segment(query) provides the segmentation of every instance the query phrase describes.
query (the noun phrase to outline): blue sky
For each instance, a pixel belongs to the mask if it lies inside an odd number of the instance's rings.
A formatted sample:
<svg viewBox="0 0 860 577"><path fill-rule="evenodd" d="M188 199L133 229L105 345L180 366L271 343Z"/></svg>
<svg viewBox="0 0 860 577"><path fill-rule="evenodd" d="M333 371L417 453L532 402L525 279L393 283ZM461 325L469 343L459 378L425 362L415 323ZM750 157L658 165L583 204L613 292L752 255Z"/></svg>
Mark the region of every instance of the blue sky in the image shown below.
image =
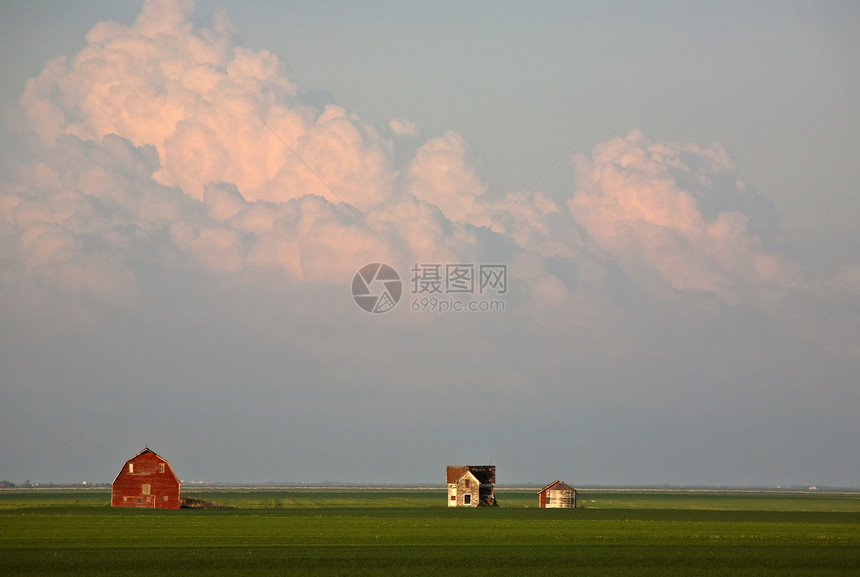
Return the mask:
<svg viewBox="0 0 860 577"><path fill-rule="evenodd" d="M0 96L4 104L0 190L0 425L0 477L13 481L105 481L145 443L169 460L182 479L229 482L440 482L445 464L494 462L501 483L675 484L857 486L860 252L857 152L860 148L859 9L848 3L488 3L405 5L398 3L326 2L307 5L197 1L196 6L170 2L5 3ZM413 264L505 264L511 289L502 295L421 295L410 292ZM394 311L369 315L350 296L353 274L369 262L386 262L399 272L405 292ZM504 311L436 314L420 310L427 297L502 301Z"/></svg>

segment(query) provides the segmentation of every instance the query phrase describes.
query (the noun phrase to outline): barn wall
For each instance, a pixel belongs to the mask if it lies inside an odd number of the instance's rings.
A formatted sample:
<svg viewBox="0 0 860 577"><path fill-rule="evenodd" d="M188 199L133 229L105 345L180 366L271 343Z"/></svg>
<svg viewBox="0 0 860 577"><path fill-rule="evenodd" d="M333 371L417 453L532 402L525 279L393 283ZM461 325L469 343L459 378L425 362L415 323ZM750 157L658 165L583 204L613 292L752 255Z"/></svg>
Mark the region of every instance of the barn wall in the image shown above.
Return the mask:
<svg viewBox="0 0 860 577"><path fill-rule="evenodd" d="M168 463L153 453L143 453L130 460L125 464L112 485L112 494L111 505L115 507L178 509L180 505L180 484Z"/></svg>

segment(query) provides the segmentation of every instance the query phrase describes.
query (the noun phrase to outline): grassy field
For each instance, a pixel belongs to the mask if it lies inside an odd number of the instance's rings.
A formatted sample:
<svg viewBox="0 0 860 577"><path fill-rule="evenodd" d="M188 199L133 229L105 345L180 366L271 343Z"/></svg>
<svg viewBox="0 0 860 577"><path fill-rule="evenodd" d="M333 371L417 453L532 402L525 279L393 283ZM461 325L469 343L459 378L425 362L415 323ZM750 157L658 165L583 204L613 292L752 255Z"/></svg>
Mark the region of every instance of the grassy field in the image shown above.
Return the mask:
<svg viewBox="0 0 860 577"><path fill-rule="evenodd" d="M496 490L500 508L447 509L444 490L251 489L183 490L183 494L232 506L228 509L166 511L111 509L107 490L0 491L0 575L380 575L576 575L833 576L860 574L860 495L820 493L582 491L578 510L538 510L535 491Z"/></svg>

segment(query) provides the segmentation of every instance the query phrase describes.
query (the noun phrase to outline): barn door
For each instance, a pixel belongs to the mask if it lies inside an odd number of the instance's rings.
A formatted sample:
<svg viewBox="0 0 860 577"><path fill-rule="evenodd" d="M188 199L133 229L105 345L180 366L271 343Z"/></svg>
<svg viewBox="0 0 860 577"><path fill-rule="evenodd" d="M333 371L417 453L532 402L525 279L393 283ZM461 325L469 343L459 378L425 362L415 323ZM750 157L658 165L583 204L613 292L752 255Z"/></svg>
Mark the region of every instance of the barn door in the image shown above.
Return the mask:
<svg viewBox="0 0 860 577"><path fill-rule="evenodd" d="M141 486L142 500L141 507L148 507L155 508L155 499L151 492L151 484L142 484Z"/></svg>

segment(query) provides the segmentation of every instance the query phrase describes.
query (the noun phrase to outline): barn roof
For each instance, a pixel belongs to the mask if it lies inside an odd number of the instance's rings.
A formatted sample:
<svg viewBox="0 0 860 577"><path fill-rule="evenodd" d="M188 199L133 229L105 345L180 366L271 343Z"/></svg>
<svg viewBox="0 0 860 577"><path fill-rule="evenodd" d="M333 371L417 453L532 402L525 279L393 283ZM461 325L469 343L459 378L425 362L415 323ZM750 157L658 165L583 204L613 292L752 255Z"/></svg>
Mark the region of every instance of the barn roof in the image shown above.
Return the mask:
<svg viewBox="0 0 860 577"><path fill-rule="evenodd" d="M114 479L112 484L116 482L116 481L123 472L129 463L133 461L142 455L149 454L154 456L162 461L168 465L168 468L170 468L168 461L147 447L145 448L126 461L117 474ZM175 478L176 476L171 468L170 472Z"/></svg>
<svg viewBox="0 0 860 577"><path fill-rule="evenodd" d="M165 459L147 447L145 447L145 448L135 455L130 459L127 462L132 460L137 457L144 454L149 453L153 455L158 458L166 461Z"/></svg>

